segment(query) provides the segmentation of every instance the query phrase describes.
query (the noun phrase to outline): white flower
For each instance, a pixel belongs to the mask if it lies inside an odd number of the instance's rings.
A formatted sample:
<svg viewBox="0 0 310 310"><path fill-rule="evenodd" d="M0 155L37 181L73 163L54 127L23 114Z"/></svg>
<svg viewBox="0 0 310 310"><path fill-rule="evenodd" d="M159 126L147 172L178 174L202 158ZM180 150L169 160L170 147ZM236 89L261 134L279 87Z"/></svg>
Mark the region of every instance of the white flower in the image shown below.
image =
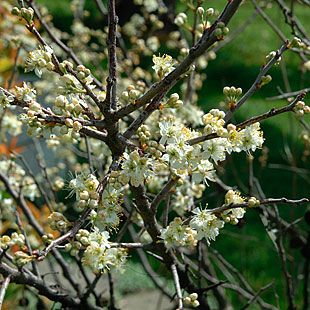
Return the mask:
<svg viewBox="0 0 310 310"><path fill-rule="evenodd" d="M18 100L28 102L33 101L36 97L36 90L27 85L24 81L22 87L15 86L15 88L16 96Z"/></svg>
<svg viewBox="0 0 310 310"><path fill-rule="evenodd" d="M13 136L17 136L17 135L21 134L22 130L22 122L18 120L16 115L7 113L3 116L2 121L2 128L5 128L7 133L8 133Z"/></svg>
<svg viewBox="0 0 310 310"><path fill-rule="evenodd" d="M75 176L77 177L69 182L69 189L71 190L69 196L70 196L75 193L77 201L80 202L80 206L88 206L92 208L96 207L98 203L98 194L96 190L99 185L99 182L94 174L88 174L86 177L83 173Z"/></svg>
<svg viewBox="0 0 310 310"><path fill-rule="evenodd" d="M261 148L264 141L263 134L263 133L260 129L260 125L259 123L255 123L251 125L240 131L241 138L241 142L244 150L247 151L251 150L254 152L257 148Z"/></svg>
<svg viewBox="0 0 310 310"><path fill-rule="evenodd" d="M174 23L178 26L180 27L181 26L185 24L187 20L187 15L184 13L179 13L174 20Z"/></svg>
<svg viewBox="0 0 310 310"><path fill-rule="evenodd" d="M162 78L169 74L169 73L175 69L174 65L176 63L170 55L165 54L162 56L155 56L154 54L152 59L154 64L152 67L155 71L159 78Z"/></svg>
<svg viewBox="0 0 310 310"><path fill-rule="evenodd" d="M237 224L239 219L243 218L243 217L245 213L246 212L244 208L240 207L236 208L232 208L225 211L222 213L226 216L224 217L229 217L230 222L234 223L232 224ZM244 203L244 198L242 198L239 192L236 192L232 190L230 190L226 193L225 198L225 204L228 205L235 204L233 205L238 205Z"/></svg>
<svg viewBox="0 0 310 310"><path fill-rule="evenodd" d="M171 222L167 228L163 228L161 231L161 237L164 241L167 248L175 247L180 246L195 246L197 242L195 238L197 233L196 231L187 226L182 224L182 222L181 218L177 217Z"/></svg>
<svg viewBox="0 0 310 310"><path fill-rule="evenodd" d="M219 229L224 227L224 221L220 220L213 214L212 214L205 209L206 210L201 210L197 208L192 211L195 215L190 222L190 226L197 231L197 240L200 240L204 238L206 239L208 244L210 244L210 240L215 240L216 236L220 235L219 234Z"/></svg>
<svg viewBox="0 0 310 310"><path fill-rule="evenodd" d="M202 117L202 120L205 126L204 130L205 134L218 133L224 133L225 131L225 129L223 129L224 124L225 126L225 122L224 120L225 114L224 112L217 109L212 109L206 114Z"/></svg>
<svg viewBox="0 0 310 310"><path fill-rule="evenodd" d="M161 144L171 143L175 143L177 138L182 132L182 127L184 127L180 124L176 124L171 122L160 122L159 125L161 138L159 142Z"/></svg>
<svg viewBox="0 0 310 310"><path fill-rule="evenodd" d="M184 167L186 160L184 151L176 145L175 144L171 144L166 147L166 155L165 153L162 157L162 159L170 164L171 168L176 169L180 169L183 167Z"/></svg>
<svg viewBox="0 0 310 310"><path fill-rule="evenodd" d="M36 75L41 78L43 68L48 68L46 69L53 70L54 66L52 62L52 55L53 51L50 48L46 46L46 49L42 48L29 52L26 61L25 68L25 72L29 72L34 70Z"/></svg>
<svg viewBox="0 0 310 310"><path fill-rule="evenodd" d="M206 179L207 179L214 182L215 180L215 172L213 164L210 161L206 160L202 160L197 166L193 172L192 174L192 178L193 182L198 183L202 182L204 180L207 184Z"/></svg>
<svg viewBox="0 0 310 310"><path fill-rule="evenodd" d="M133 2L137 5L144 5L144 6L148 13L153 12L157 10L159 6L158 5L158 1L156 0L136 0Z"/></svg>
<svg viewBox="0 0 310 310"><path fill-rule="evenodd" d="M160 45L160 43L157 37L153 36L151 37L149 37L146 41L146 46L154 52L157 51Z"/></svg>
<svg viewBox="0 0 310 310"><path fill-rule="evenodd" d="M6 108L10 103L14 101L14 96L10 95L7 95L3 92L5 91L0 90L0 109L1 107L0 111L1 113L2 108Z"/></svg>
<svg viewBox="0 0 310 310"><path fill-rule="evenodd" d="M92 244L94 245L95 243L103 249L109 248L110 246L108 241L109 239L109 233L106 231L102 231L101 233L97 227L95 227L93 232L90 233L88 237L90 244Z"/></svg>
<svg viewBox="0 0 310 310"><path fill-rule="evenodd" d="M135 150L129 154L124 152L124 160L122 166L122 175L120 180L125 186L129 181L132 186L137 187L144 184L145 179L151 175L152 175L152 169L151 171L152 161L145 157L140 157L139 153Z"/></svg>
<svg viewBox="0 0 310 310"><path fill-rule="evenodd" d="M228 143L227 139L221 138L218 138L209 140L203 142L203 147L202 158L207 159L211 158L217 165L218 160L219 161L224 161L226 157L226 149L225 145Z"/></svg>
<svg viewBox="0 0 310 310"><path fill-rule="evenodd" d="M126 251L123 249L110 248L109 239L109 232L105 231L100 232L96 226L93 231L85 238L89 239L86 242L88 245L83 255L82 260L83 264L89 266L95 273L102 272L108 269L113 266L117 267L121 267L125 261L126 255Z"/></svg>

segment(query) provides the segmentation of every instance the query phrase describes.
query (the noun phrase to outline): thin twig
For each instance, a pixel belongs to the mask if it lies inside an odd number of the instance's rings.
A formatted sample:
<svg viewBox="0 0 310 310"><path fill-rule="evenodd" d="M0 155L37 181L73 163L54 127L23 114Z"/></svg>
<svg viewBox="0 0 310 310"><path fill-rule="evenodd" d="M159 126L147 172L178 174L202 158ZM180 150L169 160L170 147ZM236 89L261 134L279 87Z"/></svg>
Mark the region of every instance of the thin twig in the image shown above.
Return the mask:
<svg viewBox="0 0 310 310"><path fill-rule="evenodd" d="M236 104L232 109L227 112L224 118L225 122L228 123L232 117L234 112L235 112L253 95L260 87L261 80L275 63L278 61L281 56L288 48L288 41L281 46L279 50L276 51L276 55L271 59L261 68L259 73L257 77L252 85L248 90Z"/></svg>
<svg viewBox="0 0 310 310"><path fill-rule="evenodd" d="M178 180L178 178L170 178L166 184L165 185L153 200L151 204L151 210L155 213L160 202L166 198L172 188L174 187Z"/></svg>
<svg viewBox="0 0 310 310"><path fill-rule="evenodd" d="M6 292L8 287L11 280L11 276L9 274L3 281L1 286L0 293L0 310L2 309L2 307L5 295Z"/></svg>
<svg viewBox="0 0 310 310"><path fill-rule="evenodd" d="M268 289L275 284L273 283L275 282L272 282L270 283L265 286L260 288L256 294L249 300L247 302L241 309L242 310L244 310L250 307L255 301L259 296L262 293Z"/></svg>
<svg viewBox="0 0 310 310"><path fill-rule="evenodd" d="M242 129L250 125L280 114L288 112L293 110L296 105L298 101L303 100L306 94L304 93L300 93L290 104L282 108L277 109L273 108L269 111L258 116L253 117L235 126L239 129Z"/></svg>
<svg viewBox="0 0 310 310"><path fill-rule="evenodd" d="M117 308L115 306L115 302L114 287L114 283L111 271L108 271L109 288L110 298L110 303L108 309L111 310L117 310Z"/></svg>
<svg viewBox="0 0 310 310"><path fill-rule="evenodd" d="M34 254L32 252L32 248L29 240L25 230L22 223L18 210L17 209L15 210L16 222L18 227L20 231L24 237L25 239L25 243L29 253L30 255ZM40 273L36 262L34 261L31 262L33 268L34 274L39 277L40 277Z"/></svg>
<svg viewBox="0 0 310 310"><path fill-rule="evenodd" d="M173 277L175 287L177 296L178 298L178 310L182 310L183 308L183 299L180 285L178 273L176 267L174 263L171 267L171 269Z"/></svg>
<svg viewBox="0 0 310 310"><path fill-rule="evenodd" d="M81 299L82 301L86 301L91 293L93 292L95 295L94 291L97 284L101 277L101 273L97 274L95 278L92 282L88 287L86 291L82 297Z"/></svg>
<svg viewBox="0 0 310 310"><path fill-rule="evenodd" d="M307 203L310 201L308 198L304 198L296 200L293 200L285 198L271 198L267 199L264 199L260 201L260 205L271 205L279 203L286 204L297 205L305 203ZM212 209L207 209L207 211L213 214L218 214L223 212L229 209L238 208L245 208L249 207L249 205L246 201L245 203L239 204L221 205L223 206Z"/></svg>
<svg viewBox="0 0 310 310"><path fill-rule="evenodd" d="M287 261L285 250L283 245L282 236L281 232L280 232L277 237L276 242L278 248L278 252L280 257L281 262L282 270L286 283L286 295L289 304L288 307L289 310L293 310L297 308L295 308L294 299L294 286L292 281L292 277L287 268L286 260Z"/></svg>
<svg viewBox="0 0 310 310"><path fill-rule="evenodd" d="M310 92L310 88L304 88L306 89L302 89L297 91L286 93L282 93L281 95L270 97L268 97L265 99L270 100L287 99L298 95L302 93L306 93Z"/></svg>

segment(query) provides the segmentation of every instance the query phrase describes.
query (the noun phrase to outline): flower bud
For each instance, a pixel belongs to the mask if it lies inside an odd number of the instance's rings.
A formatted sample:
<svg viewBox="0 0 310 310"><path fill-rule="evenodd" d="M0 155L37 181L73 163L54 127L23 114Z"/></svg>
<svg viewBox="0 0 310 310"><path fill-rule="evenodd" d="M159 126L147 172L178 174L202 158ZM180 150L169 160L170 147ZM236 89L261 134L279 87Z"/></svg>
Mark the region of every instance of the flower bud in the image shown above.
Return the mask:
<svg viewBox="0 0 310 310"><path fill-rule="evenodd" d="M20 16L26 20L28 24L31 24L33 20L34 14L34 10L31 8L21 8L20 12Z"/></svg>
<svg viewBox="0 0 310 310"><path fill-rule="evenodd" d="M229 32L229 28L227 27L225 27L222 29L223 35L227 35Z"/></svg>
<svg viewBox="0 0 310 310"><path fill-rule="evenodd" d="M262 77L260 85L262 86L267 84L271 82L272 78L270 75L266 75L268 76L264 76Z"/></svg>
<svg viewBox="0 0 310 310"><path fill-rule="evenodd" d="M17 16L21 15L20 14L20 11L18 7L13 7L11 11L11 14Z"/></svg>
<svg viewBox="0 0 310 310"><path fill-rule="evenodd" d="M192 301L196 300L198 298L198 294L196 293L191 293L189 296L191 300Z"/></svg>
<svg viewBox="0 0 310 310"><path fill-rule="evenodd" d="M203 7L199 6L197 9L197 13L201 16L203 16L203 15L205 11Z"/></svg>
<svg viewBox="0 0 310 310"><path fill-rule="evenodd" d="M31 261L33 260L33 256L31 256L27 254L22 251L16 251L14 255L13 262L17 265L15 266L21 267L25 265Z"/></svg>
<svg viewBox="0 0 310 310"><path fill-rule="evenodd" d="M213 16L214 14L214 9L212 8L210 8L206 10L206 16L209 17Z"/></svg>
<svg viewBox="0 0 310 310"><path fill-rule="evenodd" d="M194 300L191 305L193 305L191 306L195 308L198 307L200 304L198 300Z"/></svg>
<svg viewBox="0 0 310 310"><path fill-rule="evenodd" d="M73 122L73 126L72 126L74 131L79 132L83 127L81 123L77 121L75 121Z"/></svg>

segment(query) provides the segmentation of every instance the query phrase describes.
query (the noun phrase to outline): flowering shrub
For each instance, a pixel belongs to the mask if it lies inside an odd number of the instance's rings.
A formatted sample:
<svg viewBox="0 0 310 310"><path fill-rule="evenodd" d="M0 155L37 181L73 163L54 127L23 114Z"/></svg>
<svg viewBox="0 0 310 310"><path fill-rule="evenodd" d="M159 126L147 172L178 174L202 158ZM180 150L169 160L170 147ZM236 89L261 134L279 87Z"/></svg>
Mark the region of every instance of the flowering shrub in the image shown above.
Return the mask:
<svg viewBox="0 0 310 310"><path fill-rule="evenodd" d="M303 68L307 68L310 49L309 40L301 27L287 11L284 1L276 1L286 17L286 22L293 27L294 36L285 40L279 50L270 52L251 87L245 91L236 86L225 86L222 91L222 104L205 112L197 104L199 90L203 85L205 67L216 57L216 52L234 37L227 26L242 4L242 0L230 0L220 13L201 1L181 0L189 12L177 13L162 1L133 1L140 13L134 13L122 26L118 25L117 10L114 0L109 0L107 10L101 0L95 1L99 10L108 21L108 26L94 30L84 25L80 16L82 1L71 1L74 18L71 35L61 32L54 27L46 10L38 7L33 0L25 0L14 6L12 1L4 1L1 5L7 19L1 21L1 28L8 30L1 40L3 48L13 43L18 52L11 81L20 62L26 75L20 75L15 85L5 80L0 89L1 133L5 140L24 131L34 142L40 173L33 171L22 155L14 154L0 159L0 180L2 220L9 224L8 232L0 237L1 254L0 271L5 280L36 288L40 294L68 308L97 308L105 306L95 289L98 279L108 273L110 288L109 309L115 309L112 272L117 269L126 268L126 260L131 258L129 252L150 253L170 272L175 285L176 294L167 291L141 259L156 285L182 309L184 305L209 310L207 291L212 291L218 308L228 309L230 304L222 288L238 290L238 286L222 283L203 261L201 252L209 249L227 225L238 225L250 208L256 208L262 215L263 223L279 251L284 274L288 274L282 240L281 229L292 231L277 215L276 203L301 204L309 202L308 198L265 198L259 185L253 190L253 171L248 191L225 185L221 179L222 164L235 153L245 153L250 163L258 149L263 149L265 138L259 122L289 111L296 115L296 121L305 123L304 114L309 113L309 108L304 101L305 93L302 89L292 95L287 105L236 123L233 116L253 95L272 80L267 71L281 62L284 53L296 53L303 60ZM64 294L62 287L55 289L42 278L41 261L50 260L53 255L71 286L69 293ZM226 192L220 206L213 206L200 200L207 198L206 189L215 184ZM248 289L242 294L249 306L255 302L267 309L276 309L273 305L268 304L256 293ZM78 267L88 286L82 287L70 270L65 258L66 251ZM166 29L163 20L169 18L174 27L163 43L157 34ZM43 205L47 206L49 213L38 219L30 208L30 201L40 210ZM286 276L289 305L294 306L294 293L290 279ZM253 1L256 10L266 18L262 1L261 5ZM86 270L95 274L92 284ZM309 242L302 239L304 248L309 247ZM54 165L49 165L51 157L55 158ZM149 60L150 65L144 65L145 59Z"/></svg>

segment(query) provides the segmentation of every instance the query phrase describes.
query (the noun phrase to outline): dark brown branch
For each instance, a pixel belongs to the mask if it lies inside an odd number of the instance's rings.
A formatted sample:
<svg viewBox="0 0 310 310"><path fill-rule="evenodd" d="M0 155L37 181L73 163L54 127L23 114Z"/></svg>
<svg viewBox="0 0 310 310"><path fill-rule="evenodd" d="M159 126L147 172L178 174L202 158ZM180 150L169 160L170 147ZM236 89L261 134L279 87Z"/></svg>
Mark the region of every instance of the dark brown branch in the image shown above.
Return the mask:
<svg viewBox="0 0 310 310"><path fill-rule="evenodd" d="M108 46L109 68L109 75L107 79L107 88L106 99L108 106L108 110L115 110L117 105L116 98L116 61L117 63L116 55L116 51L117 25L118 19L116 15L115 6L115 0L108 0Z"/></svg>
<svg viewBox="0 0 310 310"><path fill-rule="evenodd" d="M111 271L108 271L109 288L110 299L110 303L108 309L111 310L117 310L117 309L115 305L115 301L114 288L114 284L113 277Z"/></svg>
<svg viewBox="0 0 310 310"><path fill-rule="evenodd" d="M163 188L161 190L153 200L151 204L151 209L156 215L156 210L161 201L166 198L169 193L170 190L174 187L178 180L177 176L176 178L170 178Z"/></svg>
<svg viewBox="0 0 310 310"><path fill-rule="evenodd" d="M250 125L280 114L291 111L293 110L298 101L303 100L304 96L305 98L305 93L300 93L294 100L293 102L288 105L282 108L277 109L273 108L269 111L265 113L258 116L253 117L241 123L236 126L238 129L242 129Z"/></svg>
<svg viewBox="0 0 310 310"><path fill-rule="evenodd" d="M84 127L79 131L90 137L106 142L107 132L102 128L105 126L105 122L101 120L85 120L78 118L70 118L74 121L79 121ZM41 108L44 113L37 113L36 116L41 122L52 123L65 124L66 117L59 116L54 114L48 109ZM28 103L18 100L13 94L1 87L0 86L0 90L4 92L8 96L13 96L15 101L10 103L20 107L28 107ZM102 130L100 131L93 129L85 127L87 126L93 126Z"/></svg>
<svg viewBox="0 0 310 310"><path fill-rule="evenodd" d="M51 300L59 302L63 305L67 307L78 308L79 304L78 300L70 297L64 294L60 294L55 290L49 288L44 281L32 275L21 272L15 269L10 267L4 263L0 263L0 273L6 277L10 276L12 282L17 284L21 284L28 285L37 289L40 295L45 296Z"/></svg>
<svg viewBox="0 0 310 310"><path fill-rule="evenodd" d="M299 100L303 100L304 96L305 97L306 93L299 93L297 97L288 105L282 108L277 109L273 108L269 111L260 115L256 116L253 117L243 122L236 125L237 129L242 129L250 125L255 123L283 113L292 111ZM207 135L203 135L189 140L186 142L190 145L193 145L209 140L220 137L215 133L214 133Z"/></svg>
<svg viewBox="0 0 310 310"><path fill-rule="evenodd" d="M101 277L101 274L97 274L95 278L89 286L88 284L88 287L86 291L82 297L81 299L82 301L86 301L91 293L95 294L95 288L97 284Z"/></svg>
<svg viewBox="0 0 310 310"><path fill-rule="evenodd" d="M74 237L78 231L82 226L88 217L91 211L90 207L89 209L86 210L78 220L74 223L73 228L63 235L54 240L50 243L46 249L41 252L39 257L37 259L40 261L44 259L49 252L59 245L60 245L69 239Z"/></svg>
<svg viewBox="0 0 310 310"><path fill-rule="evenodd" d="M12 187L9 182L9 181L5 175L1 172L0 173L0 179L4 184L8 192L12 197L16 203L22 210L27 219L30 224L38 234L38 235L42 237L45 233L43 229L37 221L31 211L28 207L26 202L23 196L19 195L16 192ZM59 252L54 249L53 250L53 254L55 258L60 265L62 269L64 274L74 289L78 292L79 292L79 287L78 285L72 277L72 275L69 271L69 267L68 266Z"/></svg>

